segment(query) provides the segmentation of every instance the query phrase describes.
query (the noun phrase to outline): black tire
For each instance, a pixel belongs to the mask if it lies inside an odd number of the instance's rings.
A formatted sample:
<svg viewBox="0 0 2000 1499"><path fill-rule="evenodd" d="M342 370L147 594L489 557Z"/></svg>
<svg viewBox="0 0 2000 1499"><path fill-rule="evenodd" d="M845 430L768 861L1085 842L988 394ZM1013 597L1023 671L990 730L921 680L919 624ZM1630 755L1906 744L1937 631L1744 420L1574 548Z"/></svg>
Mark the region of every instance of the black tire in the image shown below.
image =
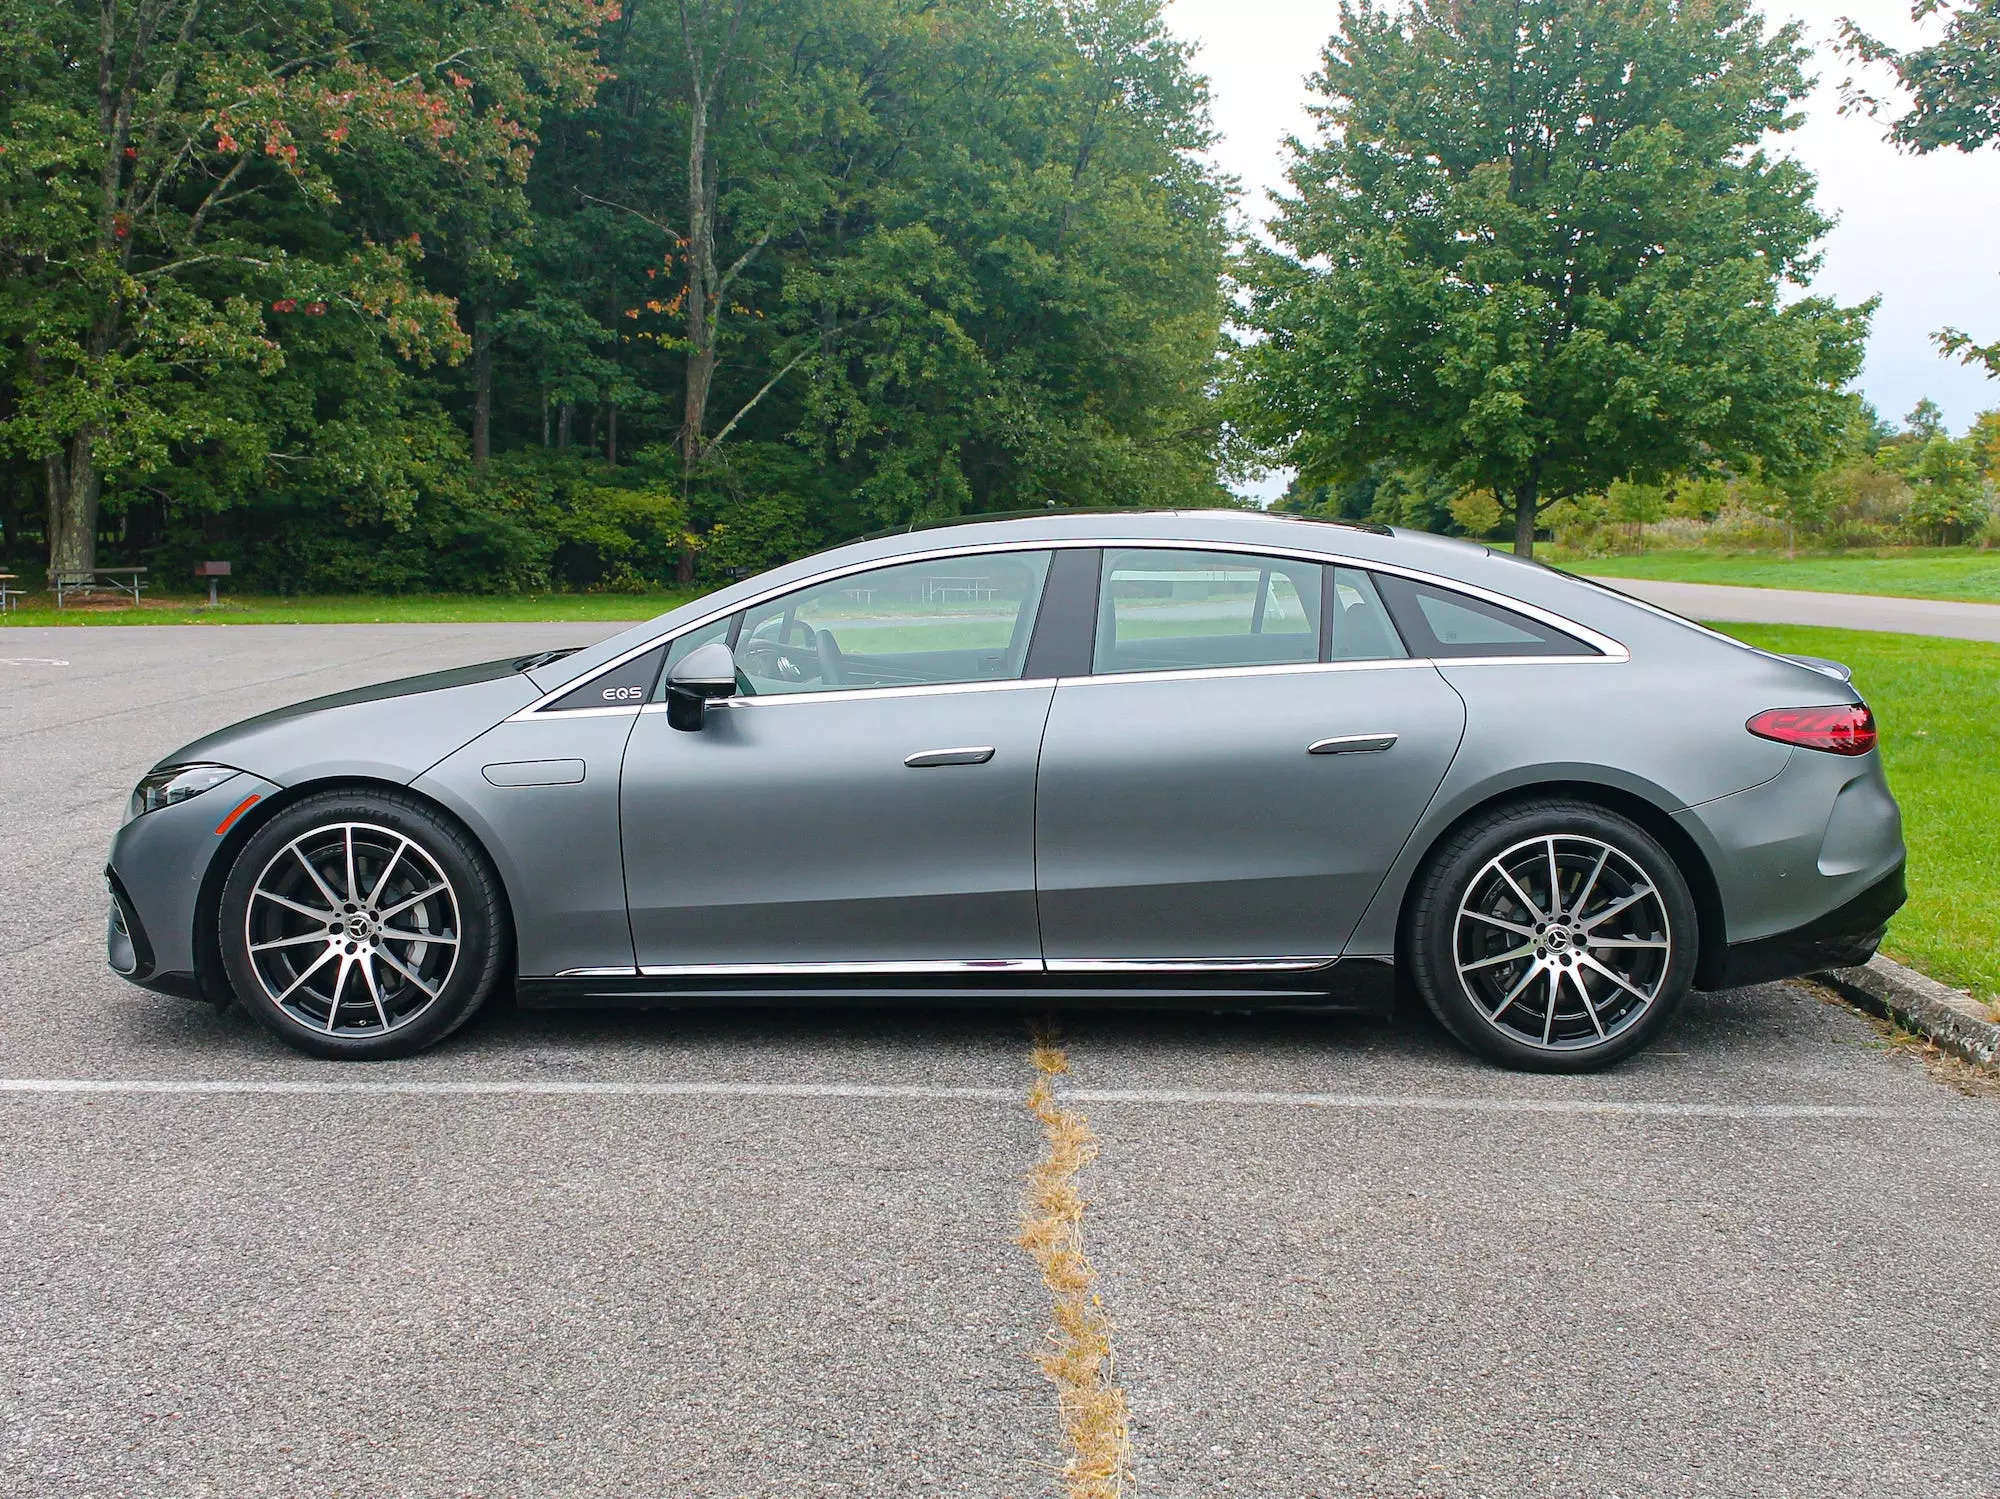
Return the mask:
<svg viewBox="0 0 2000 1499"><path fill-rule="evenodd" d="M463 1025L485 1002L511 961L511 930L500 882L481 849L459 826L416 797L388 790L337 790L311 795L278 813L246 842L230 869L219 906L219 949L230 986L243 1008L290 1045L320 1057L369 1061L411 1055L435 1045Z"/></svg>
<svg viewBox="0 0 2000 1499"><path fill-rule="evenodd" d="M1659 841L1630 819L1587 801L1543 797L1501 807L1469 823L1435 849L1413 884L1404 926L1404 955L1416 988L1440 1023L1468 1048L1507 1067L1544 1072L1585 1072L1611 1065L1646 1046L1669 1024L1692 984L1699 944L1697 912L1683 875ZM1590 875L1597 849L1611 850ZM1568 899L1579 910L1554 910Z"/></svg>

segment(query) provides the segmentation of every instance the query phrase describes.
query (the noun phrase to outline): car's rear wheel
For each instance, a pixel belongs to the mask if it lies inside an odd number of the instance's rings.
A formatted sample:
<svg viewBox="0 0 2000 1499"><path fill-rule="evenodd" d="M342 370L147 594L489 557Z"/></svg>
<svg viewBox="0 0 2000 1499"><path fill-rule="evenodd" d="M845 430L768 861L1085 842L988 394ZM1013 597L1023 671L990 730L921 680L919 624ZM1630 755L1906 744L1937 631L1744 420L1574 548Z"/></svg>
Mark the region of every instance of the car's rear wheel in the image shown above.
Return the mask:
<svg viewBox="0 0 2000 1499"><path fill-rule="evenodd" d="M1586 1071L1610 1064L1642 1048L1666 1026L1692 984L1697 955L1697 917L1684 877L1660 843L1630 819L1590 803L1549 798L1501 808L1456 833L1430 860L1415 886L1406 932L1407 954L1418 991L1441 1022L1465 1045L1506 1065L1542 1071Z"/></svg>
<svg viewBox="0 0 2000 1499"><path fill-rule="evenodd" d="M281 812L245 842L225 883L219 914L219 944L232 989L246 1009L292 1045L324 1057L359 1059L407 1056L434 1044L462 1025L487 998L505 965L509 932L498 882L484 856L460 830L416 798L389 792L338 791L312 796Z"/></svg>

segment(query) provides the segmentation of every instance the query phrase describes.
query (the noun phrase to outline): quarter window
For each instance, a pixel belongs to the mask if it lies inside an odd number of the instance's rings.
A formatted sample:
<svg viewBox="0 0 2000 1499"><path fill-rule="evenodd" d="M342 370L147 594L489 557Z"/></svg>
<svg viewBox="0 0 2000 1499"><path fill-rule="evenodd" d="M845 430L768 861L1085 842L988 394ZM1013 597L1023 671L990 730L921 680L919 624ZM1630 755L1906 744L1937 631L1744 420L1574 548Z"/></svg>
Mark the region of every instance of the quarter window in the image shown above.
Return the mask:
<svg viewBox="0 0 2000 1499"><path fill-rule="evenodd" d="M1050 552L997 553L890 566L836 578L751 608L741 615L733 647L746 696L1015 679L1021 674L1050 562Z"/></svg>
<svg viewBox="0 0 2000 1499"><path fill-rule="evenodd" d="M1369 573L1348 567L1329 567L1332 583L1329 598L1330 659L1334 661L1362 661L1405 658L1408 654Z"/></svg>
<svg viewBox="0 0 2000 1499"><path fill-rule="evenodd" d="M1092 669L1099 674L1314 662L1319 659L1322 568L1312 563L1231 553L1153 549L1107 549L1105 553Z"/></svg>
<svg viewBox="0 0 2000 1499"><path fill-rule="evenodd" d="M1393 618L1417 655L1443 659L1503 656L1590 656L1600 654L1591 647L1560 630L1512 610L1464 594L1385 574L1378 581Z"/></svg>

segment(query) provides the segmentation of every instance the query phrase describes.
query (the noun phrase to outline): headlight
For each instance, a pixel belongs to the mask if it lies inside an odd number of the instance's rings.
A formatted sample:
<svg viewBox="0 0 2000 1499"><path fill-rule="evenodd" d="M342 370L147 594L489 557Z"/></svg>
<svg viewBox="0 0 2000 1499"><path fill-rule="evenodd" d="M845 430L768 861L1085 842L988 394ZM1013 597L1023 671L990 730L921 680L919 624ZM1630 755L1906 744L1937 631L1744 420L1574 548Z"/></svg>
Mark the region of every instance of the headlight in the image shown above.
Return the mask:
<svg viewBox="0 0 2000 1499"><path fill-rule="evenodd" d="M127 821L156 810L188 800L209 790L238 774L232 767L198 764L170 767L152 772L140 781L132 794Z"/></svg>

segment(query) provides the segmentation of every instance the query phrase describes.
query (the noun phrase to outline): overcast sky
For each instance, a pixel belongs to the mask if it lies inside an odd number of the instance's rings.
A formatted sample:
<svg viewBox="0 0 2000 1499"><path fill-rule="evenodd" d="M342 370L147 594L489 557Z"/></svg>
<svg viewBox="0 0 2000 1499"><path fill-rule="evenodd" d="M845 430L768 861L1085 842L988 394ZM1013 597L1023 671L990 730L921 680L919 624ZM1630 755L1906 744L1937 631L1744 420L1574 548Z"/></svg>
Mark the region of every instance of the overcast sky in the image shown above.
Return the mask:
<svg viewBox="0 0 2000 1499"><path fill-rule="evenodd" d="M1766 0L1767 17L1802 19L1819 54L1820 87L1806 105L1807 124L1776 143L1817 173L1820 205L1839 223L1824 243L1825 261L1815 289L1848 304L1881 295L1860 387L1885 417L1898 421L1924 395L1940 403L1952 430L1962 432L1976 412L2000 406L2000 381L1938 356L1929 334L1949 323L1986 342L2000 337L2000 145L1969 154L1951 150L1920 157L1901 155L1883 142L1879 122L1837 114L1837 86L1850 70L1831 48L1838 17L1852 16L1874 34L1902 46L1923 35L1909 20L1909 0ZM1179 34L1199 43L1198 64L1211 80L1218 163L1243 182L1245 210L1261 218L1264 190L1282 185L1284 136L1308 131L1304 79L1313 70L1338 13L1331 0L1168 0L1167 17Z"/></svg>

